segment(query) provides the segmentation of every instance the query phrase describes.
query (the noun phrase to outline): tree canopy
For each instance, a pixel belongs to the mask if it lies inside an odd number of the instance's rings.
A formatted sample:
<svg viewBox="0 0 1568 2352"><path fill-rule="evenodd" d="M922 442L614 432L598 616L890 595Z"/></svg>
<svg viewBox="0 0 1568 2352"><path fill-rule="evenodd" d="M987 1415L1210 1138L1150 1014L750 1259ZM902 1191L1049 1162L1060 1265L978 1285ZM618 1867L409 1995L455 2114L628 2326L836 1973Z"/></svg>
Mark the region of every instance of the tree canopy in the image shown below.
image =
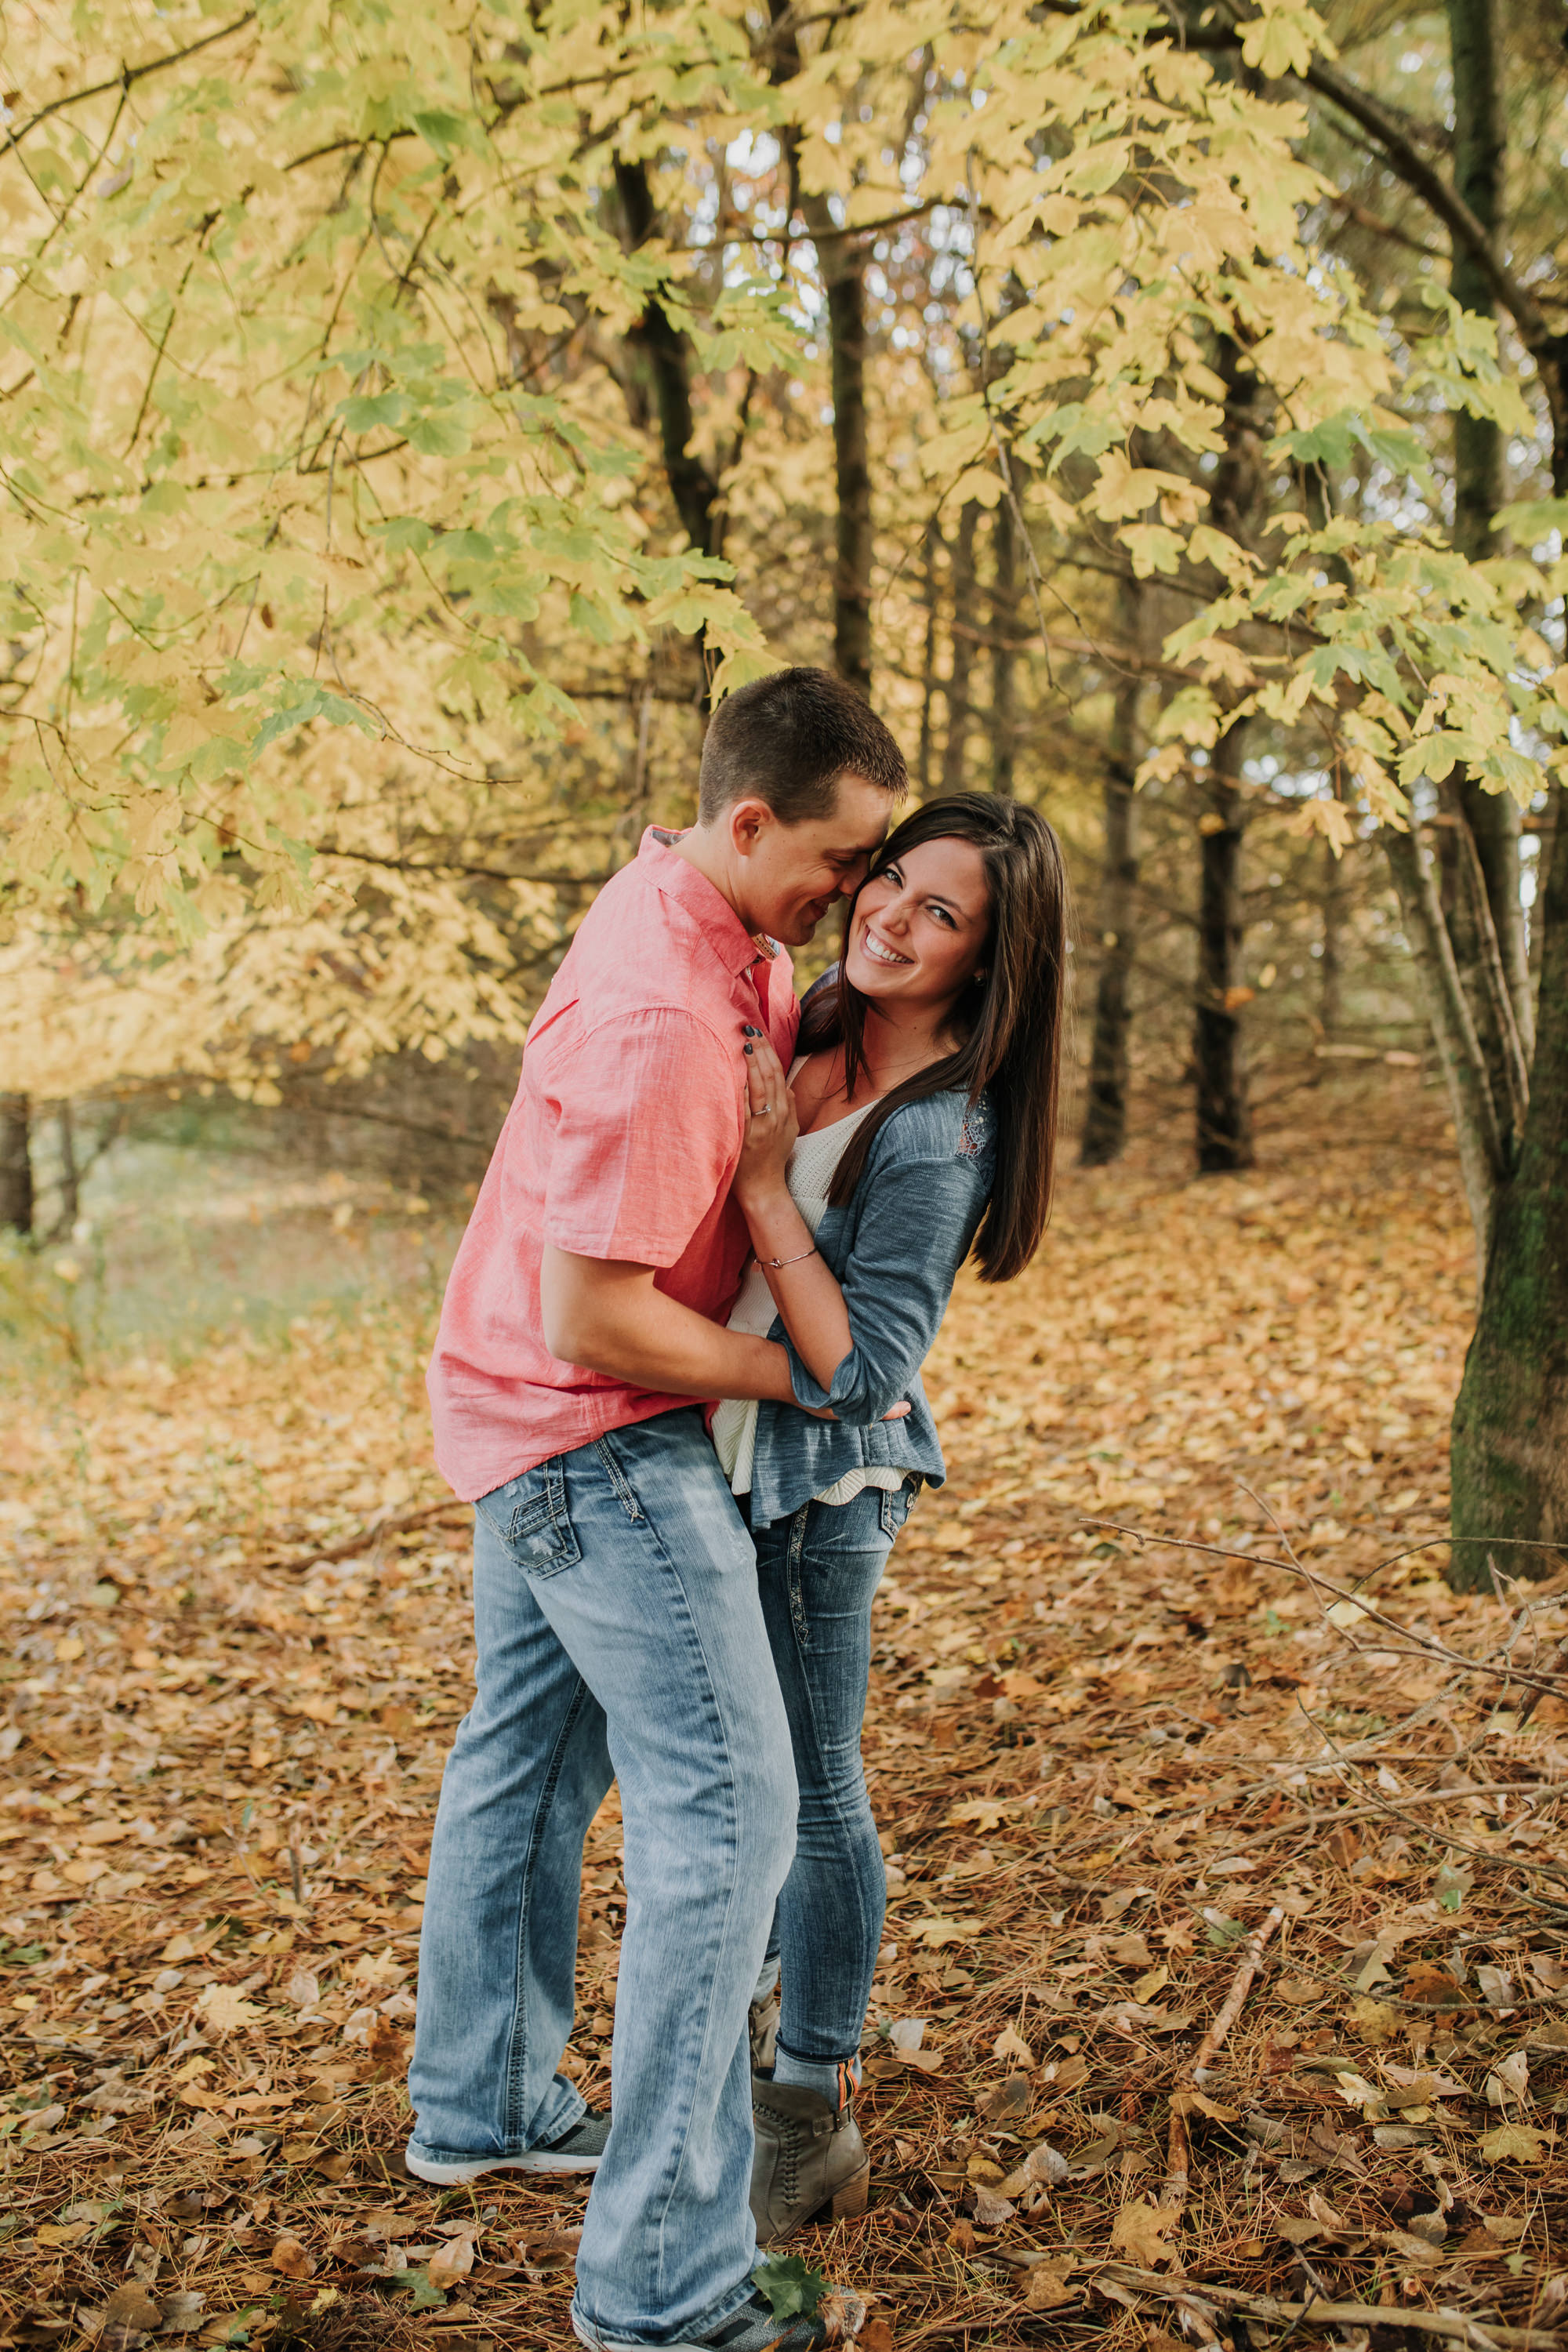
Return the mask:
<svg viewBox="0 0 1568 2352"><path fill-rule="evenodd" d="M450 6L417 10L98 6L16 12L0 182L5 226L0 448L6 488L4 872L11 936L31 968L47 940L64 976L192 948L208 1014L185 1041L214 1067L304 1038L353 1067L386 1045L520 1032L517 929L551 933L630 844L612 802L647 756L651 706L689 706L670 755L690 759L705 699L788 653L779 571L821 560L798 516L833 506L826 313L849 261L868 276L875 331L877 690L895 719L914 717L921 533L967 509L1011 515L1022 560L1017 625L1060 695L1063 661L1125 665L1110 600L1079 560L1180 585L1188 614L1165 641L1149 776L1168 779L1253 718L1270 727L1303 823L1341 845L1363 818L1399 825L1413 789L1461 763L1487 789L1529 799L1563 756L1568 675L1531 621L1561 591L1552 502L1516 507L1519 553L1466 554L1446 529L1430 433L1455 408L1495 419L1550 472L1551 386L1532 363L1500 365L1495 326L1427 278L1391 308L1329 240L1338 191L1311 155L1304 87L1335 52L1310 7L1277 5L1202 34L1155 6L1004 7L981 28L946 0L782 9ZM1215 510L1239 366L1250 403L1263 503Z"/></svg>

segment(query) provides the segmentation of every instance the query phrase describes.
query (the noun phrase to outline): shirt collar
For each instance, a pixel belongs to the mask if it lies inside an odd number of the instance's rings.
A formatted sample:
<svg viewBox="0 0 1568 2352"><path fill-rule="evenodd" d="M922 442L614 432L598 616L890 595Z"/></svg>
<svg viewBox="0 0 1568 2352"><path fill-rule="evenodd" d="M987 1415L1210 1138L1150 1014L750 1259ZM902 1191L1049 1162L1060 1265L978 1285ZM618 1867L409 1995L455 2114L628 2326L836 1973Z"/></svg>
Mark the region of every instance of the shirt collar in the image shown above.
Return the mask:
<svg viewBox="0 0 1568 2352"><path fill-rule="evenodd" d="M638 860L654 887L682 908L690 916L728 970L742 977L760 961L773 961L779 951L774 942L751 935L721 893L689 862L676 854L674 845L684 837L684 833L649 825L639 843Z"/></svg>

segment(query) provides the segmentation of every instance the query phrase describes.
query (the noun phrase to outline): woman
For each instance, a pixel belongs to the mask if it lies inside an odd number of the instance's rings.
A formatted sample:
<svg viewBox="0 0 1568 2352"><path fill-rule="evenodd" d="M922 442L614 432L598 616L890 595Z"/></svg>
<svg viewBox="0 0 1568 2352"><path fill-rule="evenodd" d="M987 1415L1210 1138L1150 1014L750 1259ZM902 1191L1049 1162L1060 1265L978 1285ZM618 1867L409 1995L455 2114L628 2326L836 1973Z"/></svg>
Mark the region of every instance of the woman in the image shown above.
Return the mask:
<svg viewBox="0 0 1568 2352"><path fill-rule="evenodd" d="M858 1751L870 1654L870 1605L890 1547L921 1483L942 1484L945 1467L919 1375L972 1245L984 1280L1005 1281L1023 1270L1038 1244L1050 1203L1063 1018L1068 888L1053 830L1029 807L984 794L963 794L922 806L889 836L849 909L842 963L810 992L789 1079L760 1034L746 1044L749 1118L736 1187L756 1255L730 1322L785 1342L797 1404L725 1402L715 1414L712 1439L753 1532L769 1637L789 1713L800 1793L796 1857L779 1902L773 1951L758 1994L766 2000L782 1958L781 2008L772 2071L753 2082L757 2147L752 2200L761 2242L773 2244L828 2203L837 2214L863 2210L870 2165L851 2110L859 2042L884 1921L885 1876Z"/></svg>

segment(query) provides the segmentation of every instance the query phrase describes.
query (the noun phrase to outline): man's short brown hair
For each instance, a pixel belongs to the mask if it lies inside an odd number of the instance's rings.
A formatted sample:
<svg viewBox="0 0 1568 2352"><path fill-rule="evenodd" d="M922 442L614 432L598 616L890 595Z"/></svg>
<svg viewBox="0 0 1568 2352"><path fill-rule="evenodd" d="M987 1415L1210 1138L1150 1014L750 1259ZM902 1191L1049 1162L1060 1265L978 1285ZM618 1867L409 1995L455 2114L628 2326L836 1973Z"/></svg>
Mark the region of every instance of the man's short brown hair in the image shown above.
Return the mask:
<svg viewBox="0 0 1568 2352"><path fill-rule="evenodd" d="M833 807L839 776L850 771L898 799L909 789L906 763L892 735L853 687L819 667L793 667L742 686L720 704L709 726L700 767L699 820L706 824L739 798L754 794L786 825L828 815Z"/></svg>

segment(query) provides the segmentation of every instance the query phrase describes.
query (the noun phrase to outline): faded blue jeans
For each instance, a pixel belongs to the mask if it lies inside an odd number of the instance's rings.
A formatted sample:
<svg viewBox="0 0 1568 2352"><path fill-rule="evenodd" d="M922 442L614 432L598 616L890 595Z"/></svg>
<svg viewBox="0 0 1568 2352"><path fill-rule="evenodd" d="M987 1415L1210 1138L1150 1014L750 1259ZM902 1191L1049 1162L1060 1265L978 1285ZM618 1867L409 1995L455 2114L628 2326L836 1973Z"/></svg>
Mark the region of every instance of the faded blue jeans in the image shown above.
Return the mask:
<svg viewBox="0 0 1568 2352"><path fill-rule="evenodd" d="M790 1727L799 1792L796 1851L779 1900L769 1956L778 1955L782 1973L778 2046L797 2059L846 2063L858 2053L884 1920L886 1891L884 1864L866 1786L860 1746L871 1649L870 1607L889 1551L911 1504L908 1484L895 1492L869 1488L842 1506L811 1501L792 1517L752 1530L763 1608Z"/></svg>
<svg viewBox="0 0 1568 2352"><path fill-rule="evenodd" d="M627 1901L613 2042L613 2130L591 2192L577 2261L576 2312L593 2330L650 2346L716 2326L748 2299L757 2253L748 2197L752 2149L747 2008L795 1845L796 1794L789 1733L759 1601L753 1549L704 1431L700 1408L661 1414L539 1465L477 1505L474 1573L478 1692L447 1763L433 1843L420 1955L416 2037L409 2080L416 2150L436 2158L520 2153L570 2130L584 2110L579 2093L555 2071L573 2024L583 1837L614 1776L620 1783Z"/></svg>

